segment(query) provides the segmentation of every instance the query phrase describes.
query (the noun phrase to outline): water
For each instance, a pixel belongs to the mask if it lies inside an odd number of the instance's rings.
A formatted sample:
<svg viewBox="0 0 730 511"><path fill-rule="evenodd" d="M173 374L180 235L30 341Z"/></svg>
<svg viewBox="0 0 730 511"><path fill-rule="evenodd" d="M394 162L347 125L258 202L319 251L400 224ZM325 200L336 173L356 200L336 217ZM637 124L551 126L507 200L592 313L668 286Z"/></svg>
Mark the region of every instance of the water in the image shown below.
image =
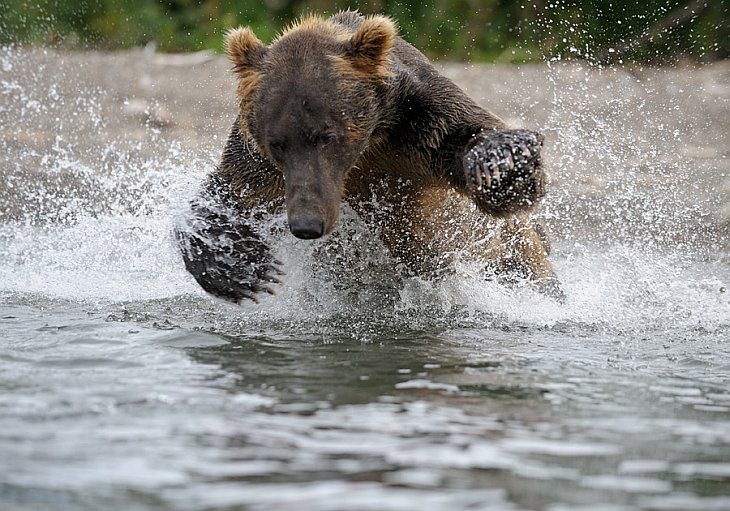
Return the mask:
<svg viewBox="0 0 730 511"><path fill-rule="evenodd" d="M552 137L552 193L542 213L556 237L554 260L569 300L562 306L525 288L505 289L484 280L467 264L438 284L400 277L349 214L342 221L357 238L339 247L284 238L278 242L289 272L278 296L238 307L207 298L184 271L170 235L173 219L218 156L229 120L226 100L201 101L201 93L231 91L219 60L180 68L143 53L70 55L6 48L0 54L1 186L0 265L0 509L226 510L230 509L387 510L493 509L582 510L722 510L730 508L730 317L727 233L727 67L696 69L692 78L672 70L651 70L638 78L617 70L596 70L553 64L551 68L500 68L501 78L479 87L491 69L445 68L477 98L515 116L512 122L538 125ZM145 98L144 111L130 110L128 94ZM164 107L174 114L171 125L161 121ZM694 87L693 97L676 91Z"/></svg>

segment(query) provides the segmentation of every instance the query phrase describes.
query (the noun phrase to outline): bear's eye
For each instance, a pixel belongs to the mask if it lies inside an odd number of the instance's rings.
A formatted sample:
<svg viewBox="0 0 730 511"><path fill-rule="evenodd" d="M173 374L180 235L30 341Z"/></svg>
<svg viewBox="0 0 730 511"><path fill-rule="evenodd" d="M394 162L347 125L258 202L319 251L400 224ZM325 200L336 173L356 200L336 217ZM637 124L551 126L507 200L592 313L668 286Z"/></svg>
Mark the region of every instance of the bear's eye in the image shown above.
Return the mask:
<svg viewBox="0 0 730 511"><path fill-rule="evenodd" d="M285 143L280 141L274 141L269 143L269 149L273 157L274 156L279 156L283 154L285 150Z"/></svg>
<svg viewBox="0 0 730 511"><path fill-rule="evenodd" d="M336 141L338 137L334 132L326 132L319 135L316 140L317 144L321 146L325 146Z"/></svg>

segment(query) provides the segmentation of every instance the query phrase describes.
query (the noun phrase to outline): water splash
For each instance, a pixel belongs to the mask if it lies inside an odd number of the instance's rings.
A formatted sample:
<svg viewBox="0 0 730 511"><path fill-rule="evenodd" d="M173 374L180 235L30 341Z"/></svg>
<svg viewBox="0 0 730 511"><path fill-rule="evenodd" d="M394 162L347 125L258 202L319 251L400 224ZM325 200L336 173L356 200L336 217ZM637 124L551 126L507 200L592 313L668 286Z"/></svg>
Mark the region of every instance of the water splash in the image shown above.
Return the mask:
<svg viewBox="0 0 730 511"><path fill-rule="evenodd" d="M244 324L275 324L317 329L325 325L365 333L375 325L399 324L406 328L455 325L526 325L550 327L567 324L616 329L650 328L727 328L727 264L715 252L721 240L716 224L706 221L720 205L721 198L701 187L712 186L705 180L678 187L675 176L691 165L704 171L704 163L688 156L687 130L667 125L659 114L658 91L646 95L649 85L623 72L553 64L547 68L550 102L543 128L553 135L551 166L553 194L544 206L544 216L559 240L554 251L555 264L569 298L564 306L536 294L525 285L509 289L483 279L480 268L461 262L450 275L432 283L402 275L380 245L351 212L345 210L338 235L325 242L302 242L285 235L271 240L286 263L288 275L276 298L264 297L261 305L228 306L207 298L184 271L171 235L171 220L184 206L215 161L210 155L167 138L155 125L144 125L145 140L130 144L126 134L108 137L106 143L84 143L80 132L106 129L109 97L95 88L71 95L65 81L45 89L38 85L39 70L27 80L4 79L5 119L21 139L56 115L74 119L74 131L61 121L45 155L13 145L13 139L3 141L7 156L3 178L7 193L0 238L2 292L105 303L136 302L189 296L217 315ZM1 65L16 72L25 61L23 49L4 48ZM628 116L661 118L635 133L622 128ZM604 88L601 98L612 97L602 108L595 108L595 89ZM671 117L681 101L670 96L669 103ZM142 147L161 143L162 149L151 154ZM28 116L19 124L14 113L21 111ZM271 220L281 233L283 218ZM576 98L585 98L586 105L576 104ZM700 192L703 201L692 200Z"/></svg>

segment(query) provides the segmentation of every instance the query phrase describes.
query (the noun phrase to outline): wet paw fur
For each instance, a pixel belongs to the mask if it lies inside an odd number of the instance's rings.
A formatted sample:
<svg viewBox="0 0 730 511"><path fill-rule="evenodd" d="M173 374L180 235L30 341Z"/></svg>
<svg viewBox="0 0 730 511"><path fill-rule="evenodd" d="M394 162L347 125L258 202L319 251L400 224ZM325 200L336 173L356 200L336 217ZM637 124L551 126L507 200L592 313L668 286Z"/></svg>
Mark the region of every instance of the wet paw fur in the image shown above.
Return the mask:
<svg viewBox="0 0 730 511"><path fill-rule="evenodd" d="M279 276L285 275L281 268L282 263L272 256L268 247L249 224L234 212L224 207L213 207L201 202L191 204L194 215L187 219L186 225L176 227L176 235L186 268L205 291L219 298L236 303L250 300L259 303L259 293L277 294L271 284L280 284Z"/></svg>
<svg viewBox="0 0 730 511"><path fill-rule="evenodd" d="M463 164L467 184L479 206L489 213L500 216L532 208L545 193L545 176L541 168L541 153L544 137L539 133L527 130L489 130L480 134L464 155Z"/></svg>

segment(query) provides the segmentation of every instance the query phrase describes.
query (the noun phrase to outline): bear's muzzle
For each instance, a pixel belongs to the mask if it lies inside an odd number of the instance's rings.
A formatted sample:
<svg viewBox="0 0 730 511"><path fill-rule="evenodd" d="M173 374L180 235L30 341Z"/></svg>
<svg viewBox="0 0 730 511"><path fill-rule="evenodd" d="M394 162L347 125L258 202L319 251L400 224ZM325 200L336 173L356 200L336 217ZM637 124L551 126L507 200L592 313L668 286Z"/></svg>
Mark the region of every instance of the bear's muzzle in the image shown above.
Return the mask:
<svg viewBox="0 0 730 511"><path fill-rule="evenodd" d="M307 217L291 219L289 223L290 230L295 237L302 239L316 239L322 237L325 229L323 220L317 218Z"/></svg>

